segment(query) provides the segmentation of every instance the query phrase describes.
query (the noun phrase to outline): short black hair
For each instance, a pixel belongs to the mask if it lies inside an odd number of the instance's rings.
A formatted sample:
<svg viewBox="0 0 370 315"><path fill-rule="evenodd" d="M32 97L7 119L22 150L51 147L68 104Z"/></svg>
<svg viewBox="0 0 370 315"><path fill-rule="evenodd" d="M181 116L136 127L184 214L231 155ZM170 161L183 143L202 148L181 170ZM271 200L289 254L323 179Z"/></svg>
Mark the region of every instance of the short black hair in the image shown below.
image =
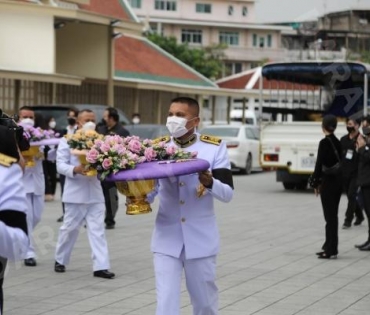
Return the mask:
<svg viewBox="0 0 370 315"><path fill-rule="evenodd" d="M90 109L81 109L83 110L79 111L78 115L80 116L82 114L86 112L87 113L95 113Z"/></svg>
<svg viewBox="0 0 370 315"><path fill-rule="evenodd" d="M199 116L200 108L199 104L197 100L189 97L177 97L171 100L171 104L174 103L178 103L187 104L189 107L194 109L196 113L197 116Z"/></svg>
<svg viewBox="0 0 370 315"><path fill-rule="evenodd" d="M76 118L78 116L79 112L76 108L69 108L69 109L67 113L68 116L70 112L73 112Z"/></svg>
<svg viewBox="0 0 370 315"><path fill-rule="evenodd" d="M24 110L34 111L34 109L30 106L23 106L19 108L19 111Z"/></svg>
<svg viewBox="0 0 370 315"><path fill-rule="evenodd" d="M132 119L133 117L137 117L140 118L141 117L139 113L133 113L132 115Z"/></svg>
<svg viewBox="0 0 370 315"><path fill-rule="evenodd" d="M346 119L346 123L350 122L348 121L353 121L356 125L360 125L361 124L361 120L360 120L357 118L347 117Z"/></svg>
<svg viewBox="0 0 370 315"><path fill-rule="evenodd" d="M368 116L363 116L362 118L362 122L366 122L365 121L369 124L370 124L370 115L366 115Z"/></svg>
<svg viewBox="0 0 370 315"><path fill-rule="evenodd" d="M119 115L117 109L116 109L112 107L108 107L104 110L108 111L108 117L112 118L115 122L118 122L119 120Z"/></svg>
<svg viewBox="0 0 370 315"><path fill-rule="evenodd" d="M329 132L333 132L336 130L337 124L337 117L333 115L329 114L329 115L324 116L322 122L322 126L325 130Z"/></svg>

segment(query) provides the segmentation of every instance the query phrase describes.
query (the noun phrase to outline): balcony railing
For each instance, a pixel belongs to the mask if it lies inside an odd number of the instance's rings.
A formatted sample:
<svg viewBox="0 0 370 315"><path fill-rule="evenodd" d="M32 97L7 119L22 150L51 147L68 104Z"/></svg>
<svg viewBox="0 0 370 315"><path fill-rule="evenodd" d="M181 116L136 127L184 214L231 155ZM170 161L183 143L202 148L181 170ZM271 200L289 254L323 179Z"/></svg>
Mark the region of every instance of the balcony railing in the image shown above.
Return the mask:
<svg viewBox="0 0 370 315"><path fill-rule="evenodd" d="M233 47L228 47L225 51L226 59L230 60L241 61L261 61L265 59L272 61L287 61L310 60L346 60L346 50L344 49L340 51L314 50L315 49L305 50L288 50L284 48L279 49L263 48L234 47Z"/></svg>
<svg viewBox="0 0 370 315"><path fill-rule="evenodd" d="M285 55L286 51L285 49L261 48L239 47L229 47L225 51L226 58L229 60L246 61L260 61L264 59L267 59L275 61L284 60Z"/></svg>

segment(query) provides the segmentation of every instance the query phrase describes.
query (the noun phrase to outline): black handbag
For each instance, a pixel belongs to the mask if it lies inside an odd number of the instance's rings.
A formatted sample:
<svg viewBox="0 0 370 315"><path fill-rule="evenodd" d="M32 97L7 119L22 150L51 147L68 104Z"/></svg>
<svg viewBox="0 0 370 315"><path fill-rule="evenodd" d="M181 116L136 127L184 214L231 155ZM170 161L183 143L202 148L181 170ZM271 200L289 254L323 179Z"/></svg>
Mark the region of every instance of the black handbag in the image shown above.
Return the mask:
<svg viewBox="0 0 370 315"><path fill-rule="evenodd" d="M334 165L330 167L328 167L324 165L322 165L322 170L323 174L328 175L336 175L340 174L341 170L341 161L338 153L331 139L329 138L328 138L333 148L335 154L338 160L338 162Z"/></svg>

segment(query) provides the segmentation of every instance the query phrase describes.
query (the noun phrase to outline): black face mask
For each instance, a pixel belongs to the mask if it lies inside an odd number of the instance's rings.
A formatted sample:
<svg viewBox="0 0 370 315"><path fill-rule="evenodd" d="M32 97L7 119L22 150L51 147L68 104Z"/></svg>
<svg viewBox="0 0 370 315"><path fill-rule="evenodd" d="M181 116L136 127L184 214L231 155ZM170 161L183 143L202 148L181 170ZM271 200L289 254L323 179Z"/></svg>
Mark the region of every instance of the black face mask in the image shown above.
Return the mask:
<svg viewBox="0 0 370 315"><path fill-rule="evenodd" d="M370 135L370 127L363 127L362 130L364 135L366 136Z"/></svg>
<svg viewBox="0 0 370 315"><path fill-rule="evenodd" d="M74 126L76 123L76 119L72 117L69 117L68 119L68 123L70 126Z"/></svg>
<svg viewBox="0 0 370 315"><path fill-rule="evenodd" d="M348 133L351 133L355 131L355 127L353 127L347 126L347 129Z"/></svg>

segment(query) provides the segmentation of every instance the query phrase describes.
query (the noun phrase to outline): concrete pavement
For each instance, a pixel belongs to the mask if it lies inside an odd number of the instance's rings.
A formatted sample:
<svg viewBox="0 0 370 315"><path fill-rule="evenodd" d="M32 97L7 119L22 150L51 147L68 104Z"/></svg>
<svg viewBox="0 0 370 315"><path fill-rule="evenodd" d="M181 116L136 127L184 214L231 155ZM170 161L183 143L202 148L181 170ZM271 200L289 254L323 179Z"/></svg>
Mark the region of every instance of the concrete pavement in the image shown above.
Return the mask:
<svg viewBox="0 0 370 315"><path fill-rule="evenodd" d="M352 246L367 239L367 225L365 221L361 226L339 231L339 256L337 260L318 260L315 255L324 241L324 221L319 199L314 196L312 191L300 192L285 192L281 184L275 183L274 173L259 173L248 176L235 175L234 179L236 188L234 200L228 205L217 203L217 213L223 245L218 260L218 285L220 292L220 315L289 315L293 314L306 315L370 315L370 253L359 251ZM62 214L59 200L46 204L43 220L35 232L39 257L37 267L24 267L21 263L10 264L5 284L5 315L22 315L45 314L49 315L112 314L148 315L155 314L155 291L150 240L155 213L139 216L125 216L124 211L124 198L121 198L121 207L117 217L116 229L107 231L112 266L111 270L116 273L116 279L110 281L92 277L90 252L86 232L82 229L66 273L58 274L53 271L55 242L60 224L55 221ZM192 315L189 299L183 284L182 305L182 315ZM340 226L343 222L347 197L343 195L340 212Z"/></svg>

